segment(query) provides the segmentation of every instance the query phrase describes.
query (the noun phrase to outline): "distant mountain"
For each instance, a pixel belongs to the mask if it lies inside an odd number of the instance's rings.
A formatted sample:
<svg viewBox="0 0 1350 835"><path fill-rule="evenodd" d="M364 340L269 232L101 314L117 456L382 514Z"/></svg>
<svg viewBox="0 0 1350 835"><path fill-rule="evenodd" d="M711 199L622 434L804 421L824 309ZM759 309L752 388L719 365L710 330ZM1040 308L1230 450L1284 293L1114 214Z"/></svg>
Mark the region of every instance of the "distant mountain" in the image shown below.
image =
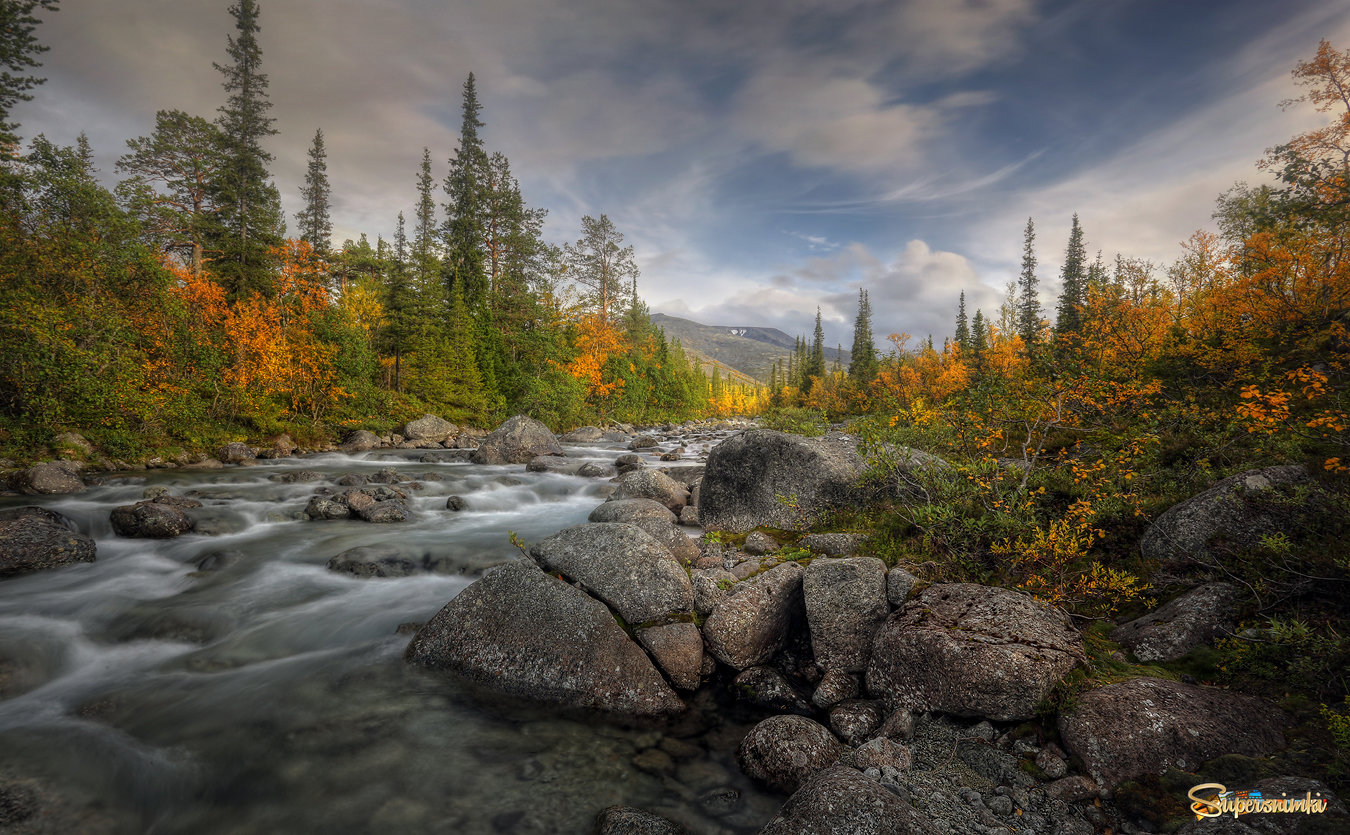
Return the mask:
<svg viewBox="0 0 1350 835"><path fill-rule="evenodd" d="M703 359L714 361L724 370L732 369L761 383L769 382L770 371L775 361L781 360L785 367L796 343L796 338L778 329L752 326L722 326L706 325L682 318L657 313L651 315L652 323L663 329L668 339L679 339L686 350ZM827 364L832 366L837 358L845 368L848 362L848 354L831 347L825 350Z"/></svg>

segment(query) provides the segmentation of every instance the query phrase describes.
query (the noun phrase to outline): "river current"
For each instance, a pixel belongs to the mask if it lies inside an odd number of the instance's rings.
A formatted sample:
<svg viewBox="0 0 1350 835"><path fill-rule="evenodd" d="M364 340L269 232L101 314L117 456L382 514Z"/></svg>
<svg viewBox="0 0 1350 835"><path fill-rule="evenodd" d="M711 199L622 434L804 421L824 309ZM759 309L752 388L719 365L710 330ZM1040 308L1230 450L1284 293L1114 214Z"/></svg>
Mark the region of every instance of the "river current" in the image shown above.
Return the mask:
<svg viewBox="0 0 1350 835"><path fill-rule="evenodd" d="M354 455L323 454L215 470L167 470L114 474L77 496L0 498L0 508L36 504L64 513L97 542L97 562L0 581L0 779L32 778L63 801L66 816L94 832L208 833L588 833L599 810L614 804L641 806L679 821L693 833L753 833L769 819L783 799L755 789L736 767L733 749L758 716L735 704L724 686L706 684L685 716L663 724L633 726L506 701L471 689L448 674L416 670L402 661L410 626L426 621L487 567L520 557L508 533L531 543L584 520L610 489L609 480L434 459L423 450L381 450ZM391 466L409 483L411 520L394 524L304 520L308 498L346 473L370 475ZM201 531L170 540L126 539L114 535L108 519L113 507L138 501L154 486L203 501ZM326 569L328 559L355 546L392 545L420 557L436 570L404 578L358 578ZM569 457L610 462L625 449L603 444L567 448ZM445 509L450 495L465 497L463 511ZM304 470L319 480L289 481Z"/></svg>

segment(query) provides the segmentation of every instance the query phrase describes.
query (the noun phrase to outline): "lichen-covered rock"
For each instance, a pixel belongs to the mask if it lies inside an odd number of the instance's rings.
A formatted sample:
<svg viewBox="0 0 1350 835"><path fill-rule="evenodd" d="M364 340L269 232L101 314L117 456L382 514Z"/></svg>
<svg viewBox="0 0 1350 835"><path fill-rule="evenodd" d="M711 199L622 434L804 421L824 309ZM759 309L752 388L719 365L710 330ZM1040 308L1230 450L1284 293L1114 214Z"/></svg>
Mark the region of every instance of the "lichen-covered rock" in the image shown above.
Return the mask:
<svg viewBox="0 0 1350 835"><path fill-rule="evenodd" d="M351 508L343 502L324 496L313 496L307 504L304 513L312 520L333 520L350 518L352 513Z"/></svg>
<svg viewBox="0 0 1350 835"><path fill-rule="evenodd" d="M53 511L35 507L27 507L7 511L0 518L0 579L81 562L93 562L96 557L96 546L91 538L75 531L69 519Z"/></svg>
<svg viewBox="0 0 1350 835"><path fill-rule="evenodd" d="M887 602L894 608L902 607L919 580L912 574L903 568L897 566L890 569L887 575Z"/></svg>
<svg viewBox="0 0 1350 835"><path fill-rule="evenodd" d="M814 553L819 553L831 557L839 557L850 556L857 552L865 537L859 534L839 533L820 533L803 536L798 544Z"/></svg>
<svg viewBox="0 0 1350 835"><path fill-rule="evenodd" d="M872 737L883 722L884 713L880 705L875 701L853 699L840 702L829 711L829 723L832 730L846 743L855 746Z"/></svg>
<svg viewBox="0 0 1350 835"><path fill-rule="evenodd" d="M377 436L366 430L354 430L346 435L341 446L342 450L349 453L369 451L378 447L380 442Z"/></svg>
<svg viewBox="0 0 1350 835"><path fill-rule="evenodd" d="M58 461L38 464L28 469L20 476L18 486L21 492L28 495L58 495L85 492L86 486L78 474L78 465L73 462Z"/></svg>
<svg viewBox="0 0 1350 835"><path fill-rule="evenodd" d="M755 666L740 672L733 681L733 686L743 698L753 704L779 712L787 712L809 715L813 713L811 706L780 672L769 666Z"/></svg>
<svg viewBox="0 0 1350 835"><path fill-rule="evenodd" d="M120 536L132 538L173 538L190 532L193 528L193 522L183 510L170 504L156 500L139 502L134 505L116 507L111 513L110 520L114 531Z"/></svg>
<svg viewBox="0 0 1350 835"><path fill-rule="evenodd" d="M855 438L834 434L819 438L807 438L759 428L727 439L714 448L708 458L704 478L700 486L699 507L701 523L709 530L746 531L762 526L791 530L811 523L827 510L863 503L876 496L876 488L859 486L867 466L857 449Z"/></svg>
<svg viewBox="0 0 1350 835"><path fill-rule="evenodd" d="M617 474L617 469L613 464L598 462L585 462L576 471L577 475L588 478L609 478Z"/></svg>
<svg viewBox="0 0 1350 835"><path fill-rule="evenodd" d="M620 477L616 487L610 497L611 501L642 498L656 500L675 514L688 504L689 492L684 486L666 474L657 470L641 469L626 473Z"/></svg>
<svg viewBox="0 0 1350 835"><path fill-rule="evenodd" d="M602 811L595 822L598 835L685 835L686 831L683 827L665 818L650 812L632 807L612 806Z"/></svg>
<svg viewBox="0 0 1350 835"><path fill-rule="evenodd" d="M663 679L646 654L624 633L606 606L569 584L545 573L530 561L520 560L492 569L460 593L415 634L404 656L409 662L425 668L451 670L468 679L507 694L553 704L635 716L664 716L682 711L685 705Z"/></svg>
<svg viewBox="0 0 1350 835"><path fill-rule="evenodd" d="M885 564L879 559L868 557L815 559L806 567L803 577L803 594L816 663L824 669L860 672L866 670L875 633L889 613Z"/></svg>
<svg viewBox="0 0 1350 835"><path fill-rule="evenodd" d="M784 563L738 585L735 593L722 599L704 623L703 634L710 653L724 664L739 670L767 662L786 642L793 611L800 606L802 567L795 563Z"/></svg>
<svg viewBox="0 0 1350 835"><path fill-rule="evenodd" d="M526 466L527 472L546 472L571 475L576 475L582 466L582 462L559 455L540 455L530 460Z"/></svg>
<svg viewBox="0 0 1350 835"><path fill-rule="evenodd" d="M350 574L357 577L402 577L422 572L425 567L422 559L410 555L395 545L384 544L357 547L345 551L331 558L326 564L326 568L331 571Z"/></svg>
<svg viewBox="0 0 1350 835"><path fill-rule="evenodd" d="M702 636L697 626L690 622L676 622L637 630L636 636L639 642L649 653L676 688L686 691L695 691L701 682L704 656Z"/></svg>
<svg viewBox="0 0 1350 835"><path fill-rule="evenodd" d="M972 584L941 584L928 587L893 615L877 631L866 676L867 689L875 697L887 700L893 707L917 711L940 711L956 715L1009 721L1033 718L1039 704L1066 674L1085 659L1080 638L1064 614L1027 596L1002 589Z"/></svg>
<svg viewBox="0 0 1350 835"><path fill-rule="evenodd" d="M652 435L642 434L633 438L629 445L629 449L634 450L656 448L659 444L661 440L657 437Z"/></svg>
<svg viewBox="0 0 1350 835"><path fill-rule="evenodd" d="M1141 553L1147 558L1160 561L1165 566L1178 567L1196 563L1207 563L1212 555L1211 547L1217 539L1222 539L1228 547L1245 548L1257 544L1262 536L1284 530L1291 512L1286 505L1300 489L1307 489L1315 499L1322 492L1302 465L1283 465L1248 471L1220 481L1205 491L1168 509L1151 524L1140 540ZM1315 512L1317 501L1300 503L1307 512Z"/></svg>
<svg viewBox="0 0 1350 835"><path fill-rule="evenodd" d="M1147 662L1175 660L1199 646L1231 632L1235 625L1236 605L1241 596L1240 590L1233 584L1218 582L1196 587L1154 611L1118 627L1112 634L1112 639L1130 649L1139 660Z"/></svg>
<svg viewBox="0 0 1350 835"><path fill-rule="evenodd" d="M256 459L257 455L253 448L241 442L231 442L226 444L217 451L216 458L226 464L236 464L243 461Z"/></svg>
<svg viewBox="0 0 1350 835"><path fill-rule="evenodd" d="M835 766L818 771L786 802L775 817L760 831L759 835L938 835L938 831L905 800L855 769L844 766Z"/></svg>
<svg viewBox="0 0 1350 835"><path fill-rule="evenodd" d="M1223 754L1233 753L1253 757L1262 757L1285 747L1283 731L1288 721L1278 709L1255 697L1228 691L1153 678L1140 678L1103 686L1080 695L1072 709L1059 716L1059 732L1065 748L1079 760L1097 783L1108 789L1147 773L1160 774L1170 768L1194 772L1206 761Z"/></svg>
<svg viewBox="0 0 1350 835"><path fill-rule="evenodd" d="M675 523L676 515L662 503L651 498L629 498L606 501L595 508L588 516L589 522L621 522L634 523L642 519L654 519L668 523Z"/></svg>
<svg viewBox="0 0 1350 835"><path fill-rule="evenodd" d="M791 792L813 774L834 764L843 750L837 739L822 725L806 717L791 715L780 715L763 720L749 731L736 751L736 758L743 772L748 776L777 790Z"/></svg>
<svg viewBox="0 0 1350 835"><path fill-rule="evenodd" d="M411 441L425 441L444 442L453 438L458 431L458 426L435 415L427 414L421 418L406 423L400 432L405 438Z"/></svg>
<svg viewBox="0 0 1350 835"><path fill-rule="evenodd" d="M592 426L584 426L570 431L559 437L560 441L566 443L593 443L601 441L604 436L604 430L598 427Z"/></svg>
<svg viewBox="0 0 1350 835"><path fill-rule="evenodd" d="M827 709L845 700L857 698L860 693L860 688L857 678L851 674L835 668L824 672L817 684L812 696L812 703L822 709Z"/></svg>
<svg viewBox="0 0 1350 835"><path fill-rule="evenodd" d="M902 771L908 770L912 761L910 749L884 736L878 736L858 746L852 753L852 765L856 768L864 770L871 768L892 768Z"/></svg>
<svg viewBox="0 0 1350 835"><path fill-rule="evenodd" d="M670 615L693 612L693 593L689 577L666 548L637 526L625 523L595 523L570 527L530 547L530 557L547 571L560 573L581 585L609 605L626 621L634 626L653 621L663 621Z"/></svg>
<svg viewBox="0 0 1350 835"><path fill-rule="evenodd" d="M524 415L516 415L506 421L481 441L471 457L471 462L479 464L524 464L541 455L563 455L563 450L557 440L543 423Z"/></svg>
<svg viewBox="0 0 1350 835"><path fill-rule="evenodd" d="M706 619L721 601L728 596L737 579L732 573L719 567L703 569L695 569L690 573L691 583L693 589L695 611L702 617Z"/></svg>
<svg viewBox="0 0 1350 835"><path fill-rule="evenodd" d="M762 556L778 550L779 546L778 542L768 535L759 531L754 531L747 536L744 545L745 552L755 556Z"/></svg>

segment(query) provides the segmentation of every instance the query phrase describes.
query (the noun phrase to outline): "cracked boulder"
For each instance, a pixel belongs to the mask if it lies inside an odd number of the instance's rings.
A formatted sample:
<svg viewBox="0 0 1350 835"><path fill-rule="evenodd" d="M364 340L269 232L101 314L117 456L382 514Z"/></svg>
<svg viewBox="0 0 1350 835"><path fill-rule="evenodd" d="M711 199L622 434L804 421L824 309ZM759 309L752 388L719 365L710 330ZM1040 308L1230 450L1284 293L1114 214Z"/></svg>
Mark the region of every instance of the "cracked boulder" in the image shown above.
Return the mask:
<svg viewBox="0 0 1350 835"><path fill-rule="evenodd" d="M866 670L875 634L888 615L886 566L881 560L869 557L816 559L806 567L803 577L803 594L816 663L823 669L858 673Z"/></svg>
<svg viewBox="0 0 1350 835"><path fill-rule="evenodd" d="M740 670L766 663L785 645L794 612L800 609L802 568L797 563L783 563L733 587L732 593L718 601L703 626L704 639L710 653L721 662L735 669Z"/></svg>
<svg viewBox="0 0 1350 835"><path fill-rule="evenodd" d="M560 574L577 583L613 608L628 624L636 626L692 612L694 600L689 577L667 548L636 525L621 523L593 523L568 528L532 546L529 555L544 570Z"/></svg>
<svg viewBox="0 0 1350 835"><path fill-rule="evenodd" d="M460 593L415 634L404 655L408 662L427 669L451 671L475 683L509 695L566 707L589 708L609 713L633 716L666 716L683 711L684 704L658 672L645 652L625 634L608 608L579 589L548 574L526 559L495 567Z"/></svg>
<svg viewBox="0 0 1350 835"><path fill-rule="evenodd" d="M1034 718L1038 706L1066 674L1085 659L1080 636L1070 625L1067 615L1027 596L1003 589L973 584L941 584L928 587L887 619L876 634L866 676L867 690L876 698L887 700L893 708L915 711L938 711L963 717L981 717L999 721L1016 721Z"/></svg>

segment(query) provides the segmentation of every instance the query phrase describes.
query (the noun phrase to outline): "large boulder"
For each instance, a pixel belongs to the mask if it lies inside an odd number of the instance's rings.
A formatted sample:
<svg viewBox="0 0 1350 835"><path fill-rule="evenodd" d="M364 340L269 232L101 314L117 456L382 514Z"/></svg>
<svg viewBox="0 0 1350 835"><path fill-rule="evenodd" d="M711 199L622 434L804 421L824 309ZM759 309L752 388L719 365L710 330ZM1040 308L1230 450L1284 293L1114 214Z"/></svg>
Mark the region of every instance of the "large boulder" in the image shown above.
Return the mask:
<svg viewBox="0 0 1350 835"><path fill-rule="evenodd" d="M328 570L364 578L377 577L401 577L419 573L425 570L424 560L413 556L397 546L389 544L378 544L367 546L360 546L344 551L333 557L325 564Z"/></svg>
<svg viewBox="0 0 1350 835"><path fill-rule="evenodd" d="M1030 597L1007 590L974 584L941 584L928 587L891 616L876 633L866 677L867 688L874 697L885 699L895 708L920 712L934 710L961 716L1010 721L1031 719L1057 682L1085 658L1079 634L1072 628L1066 615Z"/></svg>
<svg viewBox="0 0 1350 835"><path fill-rule="evenodd" d="M663 503L647 498L631 498L604 502L593 510L588 517L589 522L622 522L635 523L644 519L653 519L672 524L676 522L676 516Z"/></svg>
<svg viewBox="0 0 1350 835"><path fill-rule="evenodd" d="M589 708L622 715L661 716L680 712L685 706L642 651L620 627L607 607L573 586L546 573L531 562L519 560L492 569L460 593L415 634L404 656L409 662L425 668L451 670L472 681L510 695L563 706Z"/></svg>
<svg viewBox="0 0 1350 835"><path fill-rule="evenodd" d="M938 830L905 800L855 769L844 766L835 766L818 771L786 802L775 817L760 831L759 835L937 835Z"/></svg>
<svg viewBox="0 0 1350 835"><path fill-rule="evenodd" d="M1195 773L1205 761L1229 753L1261 758L1285 747L1286 717L1277 709L1254 696L1153 678L1137 678L1125 682L1103 686L1080 695L1072 709L1061 714L1058 725L1062 742L1101 787L1108 789L1145 774L1160 774L1171 768Z"/></svg>
<svg viewBox="0 0 1350 835"><path fill-rule="evenodd" d="M427 414L419 419L406 423L400 432L407 440L416 442L421 441L443 442L452 438L458 431L458 426L435 415Z"/></svg>
<svg viewBox="0 0 1350 835"><path fill-rule="evenodd" d="M1228 547L1245 548L1258 544L1262 536L1285 530L1290 514L1289 503L1298 489L1305 489L1318 494L1320 490L1302 465L1283 465L1248 471L1220 481L1205 491L1168 509L1153 522L1139 541L1142 554L1167 566L1178 567L1194 563L1208 563L1213 556L1212 547L1220 538ZM1301 502L1307 510L1314 510Z"/></svg>
<svg viewBox="0 0 1350 835"><path fill-rule="evenodd" d="M506 421L481 441L470 460L478 464L497 464L501 463L526 464L536 457L543 455L563 455L563 450L557 440L543 423L524 415L516 415Z"/></svg>
<svg viewBox="0 0 1350 835"><path fill-rule="evenodd" d="M368 451L377 448L380 444L379 437L366 430L355 430L345 435L341 448L345 452L351 453Z"/></svg>
<svg viewBox="0 0 1350 835"><path fill-rule="evenodd" d="M835 764L844 748L830 731L812 719L794 715L778 715L761 721L746 734L736 752L737 761L746 775L779 791L792 792L814 773Z"/></svg>
<svg viewBox="0 0 1350 835"><path fill-rule="evenodd" d="M93 562L96 555L95 543L91 538L73 530L73 523L56 512L34 507L6 511L0 518L0 579L36 571L59 567L77 562Z"/></svg>
<svg viewBox="0 0 1350 835"><path fill-rule="evenodd" d="M257 455L254 449L248 445L241 442L231 442L226 444L217 451L216 458L226 464L239 463L243 461L256 459Z"/></svg>
<svg viewBox="0 0 1350 835"><path fill-rule="evenodd" d="M86 487L78 474L78 465L72 462L58 461L39 464L24 471L20 477L18 486L23 493L30 495L52 495L78 493L85 491Z"/></svg>
<svg viewBox="0 0 1350 835"><path fill-rule="evenodd" d="M561 574L580 585L613 608L626 622L635 626L693 612L693 592L689 577L666 548L637 526L624 523L596 523L571 527L533 545L529 552L532 559L548 572Z"/></svg>
<svg viewBox="0 0 1350 835"><path fill-rule="evenodd" d="M699 492L699 518L707 530L746 531L762 526L791 530L809 524L830 509L855 505L874 497L876 489L859 485L868 467L853 438L836 434L818 438L807 438L759 428L736 435L717 445L710 453Z"/></svg>
<svg viewBox="0 0 1350 835"><path fill-rule="evenodd" d="M783 563L736 586L733 594L721 599L703 625L704 639L710 653L722 663L739 670L765 663L785 645L793 613L801 606L800 588L803 569L797 563Z"/></svg>
<svg viewBox="0 0 1350 835"><path fill-rule="evenodd" d="M1235 624L1235 607L1242 594L1234 584L1218 582L1196 587L1152 612L1118 627L1112 634L1113 639L1131 650L1141 662L1174 661L1199 646L1231 632Z"/></svg>
<svg viewBox="0 0 1350 835"><path fill-rule="evenodd" d="M616 488L610 497L611 501L631 499L649 499L659 502L673 513L678 514L689 502L689 491L681 484L665 473L655 470L642 469L626 473L620 477Z"/></svg>
<svg viewBox="0 0 1350 835"><path fill-rule="evenodd" d="M143 501L132 505L115 507L110 516L110 521L115 532L120 536L132 538L173 538L190 532L194 526L192 519L179 507L159 501Z"/></svg>
<svg viewBox="0 0 1350 835"><path fill-rule="evenodd" d="M567 443L594 443L602 440L605 433L603 429L595 426L584 426L572 430L559 437L559 441Z"/></svg>
<svg viewBox="0 0 1350 835"><path fill-rule="evenodd" d="M802 589L816 663L823 669L859 672L866 670L875 633L888 615L886 566L881 560L869 557L835 559L825 558L813 560L804 571Z"/></svg>

